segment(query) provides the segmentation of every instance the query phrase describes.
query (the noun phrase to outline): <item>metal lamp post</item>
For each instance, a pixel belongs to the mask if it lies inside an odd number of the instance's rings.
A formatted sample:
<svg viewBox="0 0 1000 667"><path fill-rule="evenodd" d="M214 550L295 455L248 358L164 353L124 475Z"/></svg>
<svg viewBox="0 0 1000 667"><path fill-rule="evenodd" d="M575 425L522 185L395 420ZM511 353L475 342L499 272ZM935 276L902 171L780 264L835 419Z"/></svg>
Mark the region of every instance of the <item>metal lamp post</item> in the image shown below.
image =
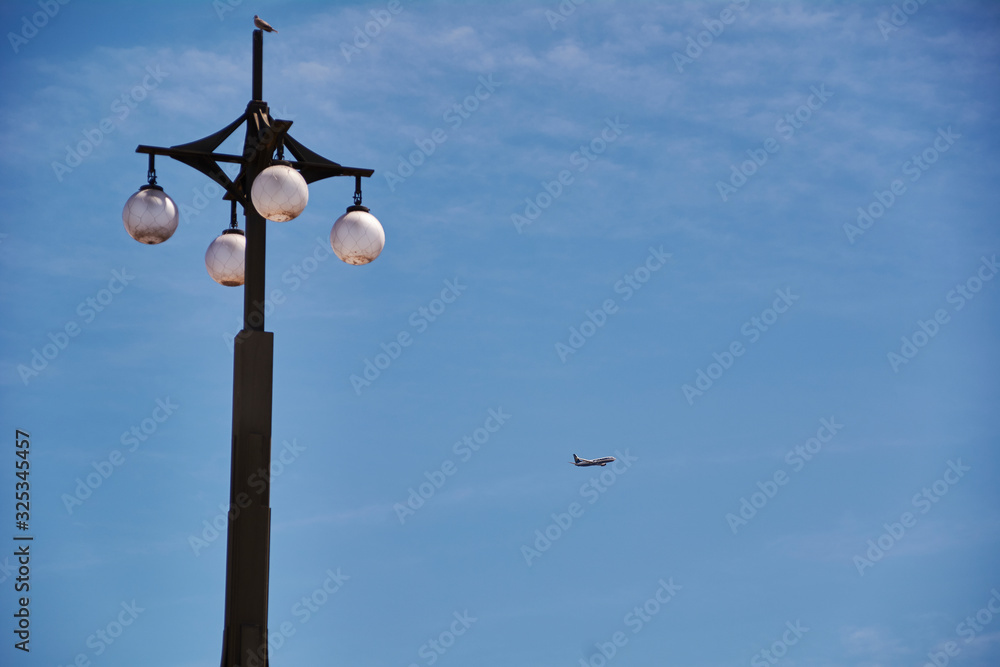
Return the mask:
<svg viewBox="0 0 1000 667"><path fill-rule="evenodd" d="M250 480L261 469L270 471L273 363L273 334L264 330L266 223L261 207L271 220L283 221L301 213L304 184L335 176L355 176L354 203L333 227L330 240L336 255L349 264L370 262L381 251L385 236L378 222L361 203L361 177L370 177L374 170L345 167L313 152L287 134L292 121L273 119L262 97L262 30L253 30L252 98L243 115L218 132L197 141L167 148L139 145L135 152L149 154L149 183L129 200L122 215L127 230L137 241L152 244L167 240L177 227L177 207L156 183L154 157L167 155L204 173L225 189L224 199L232 201L232 226L211 245L205 259L213 278L225 285L245 284L243 330L237 335L234 352L233 431L222 667L267 667L267 635L270 509L269 503L270 475L263 476L264 488L260 489L260 475L251 489ZM246 132L242 155L215 154L214 150L245 122ZM221 280L209 264L219 257L238 265L240 252L245 252L242 281L237 266L223 267ZM236 203L242 204L245 217L245 241L236 225ZM218 165L224 162L242 165L239 174L231 180ZM282 160L286 148L296 160Z"/></svg>

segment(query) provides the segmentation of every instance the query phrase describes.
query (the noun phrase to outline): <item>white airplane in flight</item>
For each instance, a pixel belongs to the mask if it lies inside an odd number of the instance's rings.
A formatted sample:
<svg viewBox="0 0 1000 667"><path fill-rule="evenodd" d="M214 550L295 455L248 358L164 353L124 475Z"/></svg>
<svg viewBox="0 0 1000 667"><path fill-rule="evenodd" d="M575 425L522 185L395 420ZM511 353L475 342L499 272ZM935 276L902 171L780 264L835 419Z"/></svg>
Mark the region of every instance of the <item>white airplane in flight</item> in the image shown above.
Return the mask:
<svg viewBox="0 0 1000 667"><path fill-rule="evenodd" d="M572 463L577 466L583 467L590 466L606 466L607 464L616 461L615 457L604 457L591 460L586 459L582 459L575 454L574 455L574 461Z"/></svg>

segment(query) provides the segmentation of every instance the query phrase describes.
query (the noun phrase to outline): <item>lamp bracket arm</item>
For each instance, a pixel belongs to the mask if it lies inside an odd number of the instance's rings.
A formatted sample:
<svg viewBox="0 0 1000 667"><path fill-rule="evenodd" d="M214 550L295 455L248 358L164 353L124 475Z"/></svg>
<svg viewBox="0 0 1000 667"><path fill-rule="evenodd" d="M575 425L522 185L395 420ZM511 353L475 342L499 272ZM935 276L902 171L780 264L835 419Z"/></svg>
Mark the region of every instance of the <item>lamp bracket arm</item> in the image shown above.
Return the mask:
<svg viewBox="0 0 1000 667"><path fill-rule="evenodd" d="M349 167L345 167L322 156L309 149L290 135L285 135L284 144L289 151L296 159L291 165L300 171L304 179L308 183L335 176L353 176L370 177L375 170Z"/></svg>

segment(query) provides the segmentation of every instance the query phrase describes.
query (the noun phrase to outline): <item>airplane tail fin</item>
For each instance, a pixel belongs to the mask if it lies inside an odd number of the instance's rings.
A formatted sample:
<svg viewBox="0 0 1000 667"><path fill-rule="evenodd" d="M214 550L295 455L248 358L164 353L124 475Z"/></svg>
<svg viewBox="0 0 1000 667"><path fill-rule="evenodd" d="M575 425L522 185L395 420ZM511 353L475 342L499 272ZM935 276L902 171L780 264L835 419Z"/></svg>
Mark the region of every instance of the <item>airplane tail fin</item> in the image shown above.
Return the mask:
<svg viewBox="0 0 1000 667"><path fill-rule="evenodd" d="M575 454L573 454L574 459L574 463L578 463L580 462L580 458Z"/></svg>

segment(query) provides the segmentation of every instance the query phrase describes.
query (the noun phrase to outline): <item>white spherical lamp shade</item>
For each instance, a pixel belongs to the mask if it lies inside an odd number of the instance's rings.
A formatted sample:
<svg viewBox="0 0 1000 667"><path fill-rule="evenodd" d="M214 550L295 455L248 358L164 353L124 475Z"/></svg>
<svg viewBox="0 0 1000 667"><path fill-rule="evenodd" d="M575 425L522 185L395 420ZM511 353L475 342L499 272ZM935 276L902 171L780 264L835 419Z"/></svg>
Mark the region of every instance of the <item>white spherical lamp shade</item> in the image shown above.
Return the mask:
<svg viewBox="0 0 1000 667"><path fill-rule="evenodd" d="M212 242L206 251L205 262L209 275L218 283L225 286L239 286L244 284L245 274L245 255L246 241L243 231L238 229L228 229Z"/></svg>
<svg viewBox="0 0 1000 667"><path fill-rule="evenodd" d="M253 182L251 189L251 199L255 208L264 218L277 222L284 222L292 220L302 213L308 202L308 188L305 180L298 171L287 165L272 165L262 171Z"/></svg>
<svg viewBox="0 0 1000 667"><path fill-rule="evenodd" d="M331 246L337 257L346 263L354 265L366 264L377 258L385 245L385 233L379 221L363 206L352 206L334 223L330 237Z"/></svg>
<svg viewBox="0 0 1000 667"><path fill-rule="evenodd" d="M178 209L174 201L163 192L162 188L154 185L146 185L130 197L123 208L122 217L125 228L131 237L144 244L158 244L170 238L178 226Z"/></svg>

